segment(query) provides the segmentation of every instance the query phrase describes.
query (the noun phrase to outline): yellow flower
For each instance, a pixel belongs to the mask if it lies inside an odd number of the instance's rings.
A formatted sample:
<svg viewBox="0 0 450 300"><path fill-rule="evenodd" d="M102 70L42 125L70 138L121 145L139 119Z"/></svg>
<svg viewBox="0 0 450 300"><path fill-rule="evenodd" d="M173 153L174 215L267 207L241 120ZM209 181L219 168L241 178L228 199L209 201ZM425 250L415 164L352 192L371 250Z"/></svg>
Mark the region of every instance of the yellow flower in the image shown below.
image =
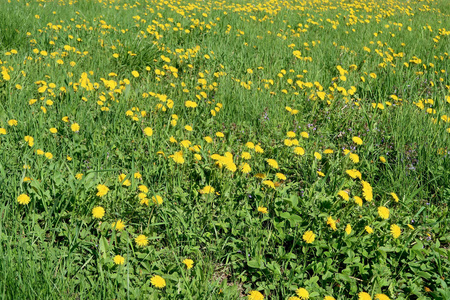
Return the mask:
<svg viewBox="0 0 450 300"><path fill-rule="evenodd" d="M264 153L264 151L261 147L260 145L255 145L255 147L254 148L256 153Z"/></svg>
<svg viewBox="0 0 450 300"><path fill-rule="evenodd" d="M326 149L322 152L325 154L331 154L335 152L331 149Z"/></svg>
<svg viewBox="0 0 450 300"><path fill-rule="evenodd" d="M303 236L303 240L307 243L309 244L310 243L314 242L315 238L315 233L314 235L313 231L306 231Z"/></svg>
<svg viewBox="0 0 450 300"><path fill-rule="evenodd" d="M399 202L399 199L397 195L395 195L397 194L393 192L389 194L394 198L395 202Z"/></svg>
<svg viewBox="0 0 450 300"><path fill-rule="evenodd" d="M148 240L146 236L141 234L142 235L138 235L135 239L136 244L141 247L146 246L148 244Z"/></svg>
<svg viewBox="0 0 450 300"><path fill-rule="evenodd" d="M75 176L75 177L77 180L81 180L83 176L83 174L81 173L77 173Z"/></svg>
<svg viewBox="0 0 450 300"><path fill-rule="evenodd" d="M350 224L347 224L345 230L345 231L347 234L348 235L352 232L352 228Z"/></svg>
<svg viewBox="0 0 450 300"><path fill-rule="evenodd" d="M194 129L189 125L186 125L184 128L186 129L184 130L191 131Z"/></svg>
<svg viewBox="0 0 450 300"><path fill-rule="evenodd" d="M57 129L55 128L50 128L49 131L54 134L57 133Z"/></svg>
<svg viewBox="0 0 450 300"><path fill-rule="evenodd" d="M168 157L173 159L175 163L182 164L184 164L184 160L182 151L178 151L180 152L176 152L173 154Z"/></svg>
<svg viewBox="0 0 450 300"><path fill-rule="evenodd" d="M93 217L97 219L102 219L104 217L105 213L105 211L103 207L99 206L98 206L94 208L93 207L92 213Z"/></svg>
<svg viewBox="0 0 450 300"><path fill-rule="evenodd" d="M215 135L220 138L223 138L224 136L225 135L221 132L216 132L216 134Z"/></svg>
<svg viewBox="0 0 450 300"><path fill-rule="evenodd" d="M212 194L216 191L215 190L212 186L207 185L209 186L206 186L202 189L200 191L201 194Z"/></svg>
<svg viewBox="0 0 450 300"><path fill-rule="evenodd" d="M349 157L352 161L352 162L356 164L357 163L359 163L359 156L357 154L351 153L350 153Z"/></svg>
<svg viewBox="0 0 450 300"><path fill-rule="evenodd" d="M306 132L301 132L300 135L304 138L309 138L309 134Z"/></svg>
<svg viewBox="0 0 450 300"><path fill-rule="evenodd" d="M286 176L284 174L280 173L276 173L275 176L279 179L284 181L285 179L286 181Z"/></svg>
<svg viewBox="0 0 450 300"><path fill-rule="evenodd" d="M362 300L372 300L371 296L368 293L364 292L360 292L358 295L359 298L357 299Z"/></svg>
<svg viewBox="0 0 450 300"><path fill-rule="evenodd" d="M338 194L343 200L348 201L349 199L349 195L347 191L344 191L342 190L338 192Z"/></svg>
<svg viewBox="0 0 450 300"><path fill-rule="evenodd" d="M337 228L336 226L336 222L330 215L327 220L327 225L331 225L329 226L334 230L338 229Z"/></svg>
<svg viewBox="0 0 450 300"><path fill-rule="evenodd" d="M383 294L376 294L375 296L375 300L390 300L390 299L387 295Z"/></svg>
<svg viewBox="0 0 450 300"><path fill-rule="evenodd" d="M117 265L123 265L125 261L125 258L120 255L116 255L113 260L115 261L113 262Z"/></svg>
<svg viewBox="0 0 450 300"><path fill-rule="evenodd" d="M412 226L413 225L408 224L406 225L412 230L416 229Z"/></svg>
<svg viewBox="0 0 450 300"><path fill-rule="evenodd" d="M165 279L158 275L156 275L152 277L151 280L150 279L152 285L157 288L164 288L166 285Z"/></svg>
<svg viewBox="0 0 450 300"><path fill-rule="evenodd" d="M47 152L46 151L45 156L47 159L52 159L53 158L53 154L49 152Z"/></svg>
<svg viewBox="0 0 450 300"><path fill-rule="evenodd" d="M250 291L248 296L248 300L263 300L264 298L264 296L258 291L252 290L254 291Z"/></svg>
<svg viewBox="0 0 450 300"><path fill-rule="evenodd" d="M254 143L250 142L247 142L245 145L246 147L250 149L254 149L255 147Z"/></svg>
<svg viewBox="0 0 450 300"><path fill-rule="evenodd" d="M390 227L390 229L391 233L395 240L397 238L401 235L401 229L398 225L394 224L393 223Z"/></svg>
<svg viewBox="0 0 450 300"><path fill-rule="evenodd" d="M361 173L357 170L356 169L352 169L350 170L346 170L346 172L350 177L354 179L358 178L361 179L362 177Z"/></svg>
<svg viewBox="0 0 450 300"><path fill-rule="evenodd" d="M303 300L305 300L309 299L309 292L304 288L300 288L296 290L296 294Z"/></svg>
<svg viewBox="0 0 450 300"><path fill-rule="evenodd" d="M321 154L317 152L314 152L314 156L317 160L321 160L322 158Z"/></svg>
<svg viewBox="0 0 450 300"><path fill-rule="evenodd" d="M73 123L71 126L71 130L74 132L79 132L80 128L79 124L77 123Z"/></svg>
<svg viewBox="0 0 450 300"><path fill-rule="evenodd" d="M192 268L193 268L194 262L192 259L184 259L183 262L186 266L186 267L188 270Z"/></svg>
<svg viewBox="0 0 450 300"><path fill-rule="evenodd" d="M6 135L7 133L6 129L4 128L0 128L0 135Z"/></svg>
<svg viewBox="0 0 450 300"><path fill-rule="evenodd" d="M386 163L386 160L384 156L380 156L379 158L382 163Z"/></svg>
<svg viewBox="0 0 450 300"><path fill-rule="evenodd" d="M243 163L240 167L241 172L245 174L249 174L247 173L251 172L251 168L249 164L247 163Z"/></svg>
<svg viewBox="0 0 450 300"><path fill-rule="evenodd" d="M113 222L111 227L113 228L111 229L114 229L118 231L122 231L125 227L125 223L120 219L118 220L116 221L118 222Z"/></svg>
<svg viewBox="0 0 450 300"><path fill-rule="evenodd" d="M363 201L361 200L363 199L358 196L355 196L353 197L355 202L358 206L362 207Z"/></svg>
<svg viewBox="0 0 450 300"><path fill-rule="evenodd" d="M378 208L378 212L379 216L383 219L388 219L389 217L389 209L385 207L381 206L379 207Z"/></svg>
<svg viewBox="0 0 450 300"><path fill-rule="evenodd" d="M37 155L44 155L45 152L42 150L41 149L37 149L36 152Z"/></svg>
<svg viewBox="0 0 450 300"><path fill-rule="evenodd" d="M185 106L189 108L194 108L198 106L196 102L192 101L189 101L189 100L185 102Z"/></svg>
<svg viewBox="0 0 450 300"><path fill-rule="evenodd" d="M248 152L244 152L246 151L242 152L241 156L242 158L247 160L251 159L251 154Z"/></svg>
<svg viewBox="0 0 450 300"><path fill-rule="evenodd" d="M372 234L373 233L373 229L371 227L367 226L365 226L365 229L368 234Z"/></svg>
<svg viewBox="0 0 450 300"><path fill-rule="evenodd" d="M325 295L324 300L336 300L334 297L330 296L326 296Z"/></svg>
<svg viewBox="0 0 450 300"><path fill-rule="evenodd" d="M267 214L268 213L268 209L265 207L263 207L259 206L258 208L258 212L259 212L263 214Z"/></svg>
<svg viewBox="0 0 450 300"><path fill-rule="evenodd" d="M134 70L133 72L132 70L132 74L135 78L139 77L139 73L138 72Z"/></svg>
<svg viewBox="0 0 450 300"><path fill-rule="evenodd" d="M152 199L153 203L155 203L157 205L161 205L163 202L163 198L161 196L157 195L155 196L153 196Z"/></svg>
<svg viewBox="0 0 450 300"><path fill-rule="evenodd" d="M30 202L30 198L29 196L25 194L22 194L18 196L17 201L18 203L22 205L26 205Z"/></svg>
<svg viewBox="0 0 450 300"><path fill-rule="evenodd" d="M270 180L266 180L262 182L263 184L267 186L273 188L271 189L275 189L275 187L274 183Z"/></svg>
<svg viewBox="0 0 450 300"><path fill-rule="evenodd" d="M305 153L305 150L301 147L296 147L295 149L294 147L294 153L297 155L301 155L302 157Z"/></svg>
<svg viewBox="0 0 450 300"><path fill-rule="evenodd" d="M148 127L146 127L143 131L146 136L151 136L153 135L153 131L152 128Z"/></svg>
<svg viewBox="0 0 450 300"><path fill-rule="evenodd" d="M268 159L266 160L269 165L270 166L276 169L280 168L279 167L278 162L277 164L276 160L272 159Z"/></svg>
<svg viewBox="0 0 450 300"><path fill-rule="evenodd" d="M353 142L357 144L358 145L362 145L363 143L362 139L356 136L352 138Z"/></svg>
<svg viewBox="0 0 450 300"><path fill-rule="evenodd" d="M25 136L24 138L25 142L27 142L30 148L31 147L34 145L34 138L30 136Z"/></svg>
<svg viewBox="0 0 450 300"><path fill-rule="evenodd" d="M286 136L289 138L295 138L296 136L295 132L291 131L287 132Z"/></svg>
<svg viewBox="0 0 450 300"><path fill-rule="evenodd" d="M8 125L11 126L17 126L18 122L17 120L13 119L12 119L8 121Z"/></svg>
<svg viewBox="0 0 450 300"><path fill-rule="evenodd" d="M109 189L107 186L101 184L97 185L97 187L98 193L96 195L100 197L102 197L106 195L108 193Z"/></svg>
<svg viewBox="0 0 450 300"><path fill-rule="evenodd" d="M212 138L210 136L206 136L205 138L204 136L204 140L208 143L212 143Z"/></svg>
<svg viewBox="0 0 450 300"><path fill-rule="evenodd" d="M361 180L362 187L363 191L363 195L367 202L368 200L369 202L373 200L373 192L371 185L367 182L363 180Z"/></svg>

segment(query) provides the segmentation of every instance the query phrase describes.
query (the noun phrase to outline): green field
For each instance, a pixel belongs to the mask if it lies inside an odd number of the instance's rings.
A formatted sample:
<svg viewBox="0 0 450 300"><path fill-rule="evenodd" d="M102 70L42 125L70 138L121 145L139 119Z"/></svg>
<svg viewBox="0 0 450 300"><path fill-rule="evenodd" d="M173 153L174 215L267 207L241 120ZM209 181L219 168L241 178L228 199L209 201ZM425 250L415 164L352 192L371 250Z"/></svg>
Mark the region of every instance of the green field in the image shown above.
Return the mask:
<svg viewBox="0 0 450 300"><path fill-rule="evenodd" d="M323 299L450 299L450 74L450 4L445 0L277 0L171 1L149 0L5 0L0 3L0 291L1 299Z"/></svg>

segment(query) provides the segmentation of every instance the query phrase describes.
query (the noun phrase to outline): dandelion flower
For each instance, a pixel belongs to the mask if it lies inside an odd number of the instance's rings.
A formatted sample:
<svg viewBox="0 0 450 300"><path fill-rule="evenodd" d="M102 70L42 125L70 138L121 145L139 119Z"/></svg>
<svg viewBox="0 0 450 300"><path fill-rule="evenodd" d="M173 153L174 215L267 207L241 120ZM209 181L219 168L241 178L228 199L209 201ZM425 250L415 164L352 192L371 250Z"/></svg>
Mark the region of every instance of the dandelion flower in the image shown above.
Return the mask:
<svg viewBox="0 0 450 300"><path fill-rule="evenodd" d="M368 234L372 234L373 233L373 229L369 226L365 226L365 229Z"/></svg>
<svg viewBox="0 0 450 300"><path fill-rule="evenodd" d="M347 224L345 230L345 231L347 235L351 234L352 230L352 228L350 224Z"/></svg>
<svg viewBox="0 0 450 300"><path fill-rule="evenodd" d="M71 126L71 130L74 132L79 132L80 128L79 124L77 123L73 123Z"/></svg>
<svg viewBox="0 0 450 300"><path fill-rule="evenodd" d="M249 174L247 173L251 172L251 168L249 164L247 163L243 163L240 167L241 172L245 174Z"/></svg>
<svg viewBox="0 0 450 300"><path fill-rule="evenodd" d="M54 134L58 132L59 131L55 128L50 128L49 131Z"/></svg>
<svg viewBox="0 0 450 300"><path fill-rule="evenodd" d="M357 144L358 145L362 145L363 143L362 139L356 136L352 138L353 142Z"/></svg>
<svg viewBox="0 0 450 300"><path fill-rule="evenodd" d="M17 126L18 122L17 120L13 119L12 119L8 121L8 125L11 126Z"/></svg>
<svg viewBox="0 0 450 300"><path fill-rule="evenodd" d="M303 300L305 300L309 299L309 292L304 288L300 288L296 290L296 294Z"/></svg>
<svg viewBox="0 0 450 300"><path fill-rule="evenodd" d="M274 169L278 169L279 167L279 166L276 160L272 159L268 159L266 160L269 165L270 166L274 168Z"/></svg>
<svg viewBox="0 0 450 300"><path fill-rule="evenodd" d="M98 206L94 208L93 207L92 213L93 217L97 219L102 219L104 217L105 213L105 211L103 207L99 206Z"/></svg>
<svg viewBox="0 0 450 300"><path fill-rule="evenodd" d="M255 147L254 143L250 142L247 142L245 145L246 147L250 149L254 149Z"/></svg>
<svg viewBox="0 0 450 300"><path fill-rule="evenodd" d="M251 158L251 154L248 152L244 152L246 151L242 152L241 157L246 160L252 159Z"/></svg>
<svg viewBox="0 0 450 300"><path fill-rule="evenodd" d="M152 285L157 288L164 288L166 286L166 282L165 279L158 275L156 275L152 277L151 280L150 279Z"/></svg>
<svg viewBox="0 0 450 300"><path fill-rule="evenodd" d="M399 199L396 193L393 192L389 194L393 197L393 199L396 201L394 202L399 202Z"/></svg>
<svg viewBox="0 0 450 300"><path fill-rule="evenodd" d="M75 176L75 177L77 180L81 180L83 176L83 174L81 173L77 173Z"/></svg>
<svg viewBox="0 0 450 300"><path fill-rule="evenodd" d="M398 225L394 224L393 223L390 227L390 231L392 235L394 238L394 239L398 238L401 234L401 229Z"/></svg>
<svg viewBox="0 0 450 300"><path fill-rule="evenodd" d="M275 176L279 179L285 181L286 180L286 176L284 174L280 173L276 173Z"/></svg>
<svg viewBox="0 0 450 300"><path fill-rule="evenodd" d="M187 124L184 128L186 129L184 130L191 131L193 130L192 126L188 125Z"/></svg>
<svg viewBox="0 0 450 300"><path fill-rule="evenodd" d="M30 198L29 196L25 194L22 194L18 196L17 201L18 203L22 205L26 205L30 202Z"/></svg>
<svg viewBox="0 0 450 300"><path fill-rule="evenodd" d="M118 220L117 221L117 222L112 223L112 229L114 229L118 231L122 231L125 227L125 223L120 219Z"/></svg>
<svg viewBox="0 0 450 300"><path fill-rule="evenodd" d="M336 224L336 222L330 215L327 220L327 225L328 225L334 230L336 230L337 229Z"/></svg>
<svg viewBox="0 0 450 300"><path fill-rule="evenodd" d="M389 217L389 209L385 207L381 206L379 207L378 208L378 212L379 216L383 219L388 219Z"/></svg>
<svg viewBox="0 0 450 300"><path fill-rule="evenodd" d="M415 230L414 226L413 226L409 224L406 225L412 230Z"/></svg>
<svg viewBox="0 0 450 300"><path fill-rule="evenodd" d="M320 153L316 152L314 152L314 156L317 160L321 160L322 159L322 155Z"/></svg>
<svg viewBox="0 0 450 300"><path fill-rule="evenodd" d="M301 137L305 138L309 138L309 134L306 132L302 132L300 133Z"/></svg>
<svg viewBox="0 0 450 300"><path fill-rule="evenodd" d="M122 183L123 186L130 186L131 184L131 182L127 179L125 179L127 175L122 173L122 175L121 173L118 177L118 181L121 183Z"/></svg>
<svg viewBox="0 0 450 300"><path fill-rule="evenodd" d="M204 140L208 143L212 143L212 138L210 136L206 136L205 138L204 136Z"/></svg>
<svg viewBox="0 0 450 300"><path fill-rule="evenodd" d="M193 268L194 262L192 259L184 259L183 262L186 266L186 267L188 270L192 268Z"/></svg>
<svg viewBox="0 0 450 300"><path fill-rule="evenodd" d="M264 298L264 296L258 291L250 291L248 296L248 300L263 300Z"/></svg>
<svg viewBox="0 0 450 300"><path fill-rule="evenodd" d="M326 296L325 295L324 300L336 300L334 297L330 296Z"/></svg>
<svg viewBox="0 0 450 300"><path fill-rule="evenodd" d="M264 151L260 145L256 145L254 148L256 153L264 153Z"/></svg>
<svg viewBox="0 0 450 300"><path fill-rule="evenodd" d="M161 205L163 202L163 200L161 196L157 195L155 196L153 196L152 199L153 203L155 203L157 205Z"/></svg>
<svg viewBox="0 0 450 300"><path fill-rule="evenodd" d="M125 258L120 255L116 255L113 260L115 261L113 262L117 265L123 265L125 261Z"/></svg>
<svg viewBox="0 0 450 300"><path fill-rule="evenodd" d="M373 200L373 191L371 185L367 182L363 180L361 180L362 187L363 191L363 195L367 202L368 200L369 202Z"/></svg>
<svg viewBox="0 0 450 300"><path fill-rule="evenodd" d="M258 212L259 212L263 214L267 214L268 213L268 209L265 207L263 207L259 206L258 208Z"/></svg>
<svg viewBox="0 0 450 300"><path fill-rule="evenodd" d="M290 132L286 132L288 133L286 134L288 138L295 138L296 136L295 132L291 131L288 131Z"/></svg>
<svg viewBox="0 0 450 300"><path fill-rule="evenodd" d="M358 295L359 298L357 299L362 300L372 300L371 296L368 293L364 292L360 292Z"/></svg>
<svg viewBox="0 0 450 300"><path fill-rule="evenodd" d="M390 300L390 299L387 295L383 294L376 294L375 296L375 300Z"/></svg>
<svg viewBox="0 0 450 300"><path fill-rule="evenodd" d="M314 242L315 238L315 233L314 235L313 231L306 231L303 236L303 240L307 243L309 244L310 243Z"/></svg>
<svg viewBox="0 0 450 300"><path fill-rule="evenodd" d="M343 200L348 201L349 199L349 195L347 191L344 191L342 190L338 192L338 194Z"/></svg>
<svg viewBox="0 0 450 300"><path fill-rule="evenodd" d="M145 135L150 137L151 136L153 135L153 132L152 128L148 127L146 127L143 131Z"/></svg>
<svg viewBox="0 0 450 300"><path fill-rule="evenodd" d="M146 236L141 234L142 235L138 235L135 239L136 244L141 247L148 245L148 240Z"/></svg>
<svg viewBox="0 0 450 300"><path fill-rule="evenodd" d="M106 195L108 193L109 189L108 187L102 184L98 184L100 185L97 185L97 189L98 191L97 196L102 197Z"/></svg>
<svg viewBox="0 0 450 300"><path fill-rule="evenodd" d="M225 135L221 132L216 132L216 134L215 135L220 138L223 138L224 136Z"/></svg>
<svg viewBox="0 0 450 300"><path fill-rule="evenodd" d="M274 183L270 180L266 180L262 182L263 184L273 189L275 189L275 187Z"/></svg>
<svg viewBox="0 0 450 300"><path fill-rule="evenodd" d="M138 72L134 70L134 71L131 72L134 78L135 76L135 78L139 77L139 72Z"/></svg>
<svg viewBox="0 0 450 300"><path fill-rule="evenodd" d="M380 156L379 158L382 163L386 163L386 158L384 156Z"/></svg>
<svg viewBox="0 0 450 300"><path fill-rule="evenodd" d="M46 151L45 156L47 159L52 159L53 158L53 154L49 152L47 152Z"/></svg>
<svg viewBox="0 0 450 300"><path fill-rule="evenodd" d="M292 296L287 299L289 300L302 300L298 297L296 296Z"/></svg>
<svg viewBox="0 0 450 300"><path fill-rule="evenodd" d="M206 186L202 189L200 191L201 194L212 194L216 191L215 190L212 186L207 185L209 186Z"/></svg>
<svg viewBox="0 0 450 300"><path fill-rule="evenodd" d="M298 147L294 148L294 153L297 155L303 156L305 154L305 150L301 147Z"/></svg>
<svg viewBox="0 0 450 300"><path fill-rule="evenodd" d="M0 128L0 135L6 135L7 133L6 129L4 128Z"/></svg>

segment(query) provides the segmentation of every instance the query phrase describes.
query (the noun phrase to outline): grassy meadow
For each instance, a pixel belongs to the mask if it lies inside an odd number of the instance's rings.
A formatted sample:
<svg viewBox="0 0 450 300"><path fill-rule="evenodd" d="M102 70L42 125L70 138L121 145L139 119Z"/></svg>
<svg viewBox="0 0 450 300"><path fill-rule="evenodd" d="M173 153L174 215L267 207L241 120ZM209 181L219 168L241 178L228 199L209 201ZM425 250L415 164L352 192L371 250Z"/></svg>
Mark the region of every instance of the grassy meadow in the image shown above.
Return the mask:
<svg viewBox="0 0 450 300"><path fill-rule="evenodd" d="M100 0L5 0L0 5L0 297L4 299L322 299L450 299L450 74L450 4L445 0L226 0L222 1Z"/></svg>

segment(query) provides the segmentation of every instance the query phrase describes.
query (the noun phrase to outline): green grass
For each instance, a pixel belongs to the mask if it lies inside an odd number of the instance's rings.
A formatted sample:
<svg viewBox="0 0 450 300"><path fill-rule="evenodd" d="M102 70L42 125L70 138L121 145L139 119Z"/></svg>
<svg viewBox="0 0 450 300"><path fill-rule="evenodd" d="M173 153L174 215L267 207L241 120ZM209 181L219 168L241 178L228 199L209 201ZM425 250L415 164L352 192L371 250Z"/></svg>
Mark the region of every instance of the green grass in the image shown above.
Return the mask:
<svg viewBox="0 0 450 300"><path fill-rule="evenodd" d="M449 299L449 250L450 148L449 7L445 0L413 1L270 1L180 2L112 0L108 1L54 1L26 2L13 0L0 4L0 257L0 295L7 299L240 299L257 290L267 299L287 299L304 287L311 298L364 299L363 291L375 299L425 299ZM165 279L165 287L159 289L150 281L156 274ZM389 207L389 219L380 218L378 207ZM360 180L367 181L374 191L372 201ZM124 231L114 230L113 223L120 219L126 224ZM395 239L390 229L394 223L401 228L401 235ZM103 206L105 215L95 219L92 209ZM100 183L110 188L105 196L97 195ZM135 240L140 235L146 235L149 244L141 246ZM351 178L345 171L357 169L362 178ZM247 141L263 147L263 154L247 146ZM315 240L308 244L304 235L308 231L315 233ZM24 205L17 200L25 193L31 201ZM114 262L116 254L126 258L122 266ZM240 169L245 162L252 168L248 175ZM195 262L191 270L182 261L188 258ZM343 191L350 193L348 202L337 194ZM158 206L151 198L161 196L164 202ZM207 185L215 189L213 193L201 193ZM294 154L295 147L303 147L304 155ZM185 106L186 101L196 101L195 109ZM182 151L183 163L176 163L178 151ZM146 127L153 128L151 137L143 134ZM360 137L364 143L358 146L352 137ZM279 167L270 166L267 159L274 159ZM249 152L252 158L245 161L243 152ZM295 138L286 137L289 131L295 132ZM71 129L76 122L80 131Z"/></svg>

